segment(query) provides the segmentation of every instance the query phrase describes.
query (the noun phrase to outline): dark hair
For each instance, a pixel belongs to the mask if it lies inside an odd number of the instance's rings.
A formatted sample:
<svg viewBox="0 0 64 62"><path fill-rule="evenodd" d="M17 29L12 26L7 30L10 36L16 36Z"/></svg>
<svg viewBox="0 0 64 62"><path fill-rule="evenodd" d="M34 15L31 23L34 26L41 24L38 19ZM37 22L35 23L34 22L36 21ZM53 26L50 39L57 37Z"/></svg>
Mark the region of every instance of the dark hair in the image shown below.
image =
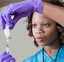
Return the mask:
<svg viewBox="0 0 64 62"><path fill-rule="evenodd" d="M28 34L31 38L33 36L32 31L32 19L33 13L30 15L29 15L27 20L26 21L28 22L27 26L26 26L29 33ZM59 33L59 37L62 42L63 44L64 42L64 26L63 28L60 24L56 23L58 28ZM41 0L51 4L59 6L64 7L62 4L63 3L61 3L57 0ZM36 41L34 37L34 44L37 48L39 46Z"/></svg>

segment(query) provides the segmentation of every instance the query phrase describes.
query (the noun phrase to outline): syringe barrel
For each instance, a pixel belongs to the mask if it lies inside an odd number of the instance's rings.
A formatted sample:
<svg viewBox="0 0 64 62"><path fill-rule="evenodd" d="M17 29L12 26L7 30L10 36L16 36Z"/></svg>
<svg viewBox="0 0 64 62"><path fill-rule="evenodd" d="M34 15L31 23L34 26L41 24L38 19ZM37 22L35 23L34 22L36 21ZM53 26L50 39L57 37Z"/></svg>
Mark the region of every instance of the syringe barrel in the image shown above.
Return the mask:
<svg viewBox="0 0 64 62"><path fill-rule="evenodd" d="M6 39L10 39L11 33L10 29L8 25L6 25L6 28L4 30L6 38Z"/></svg>
<svg viewBox="0 0 64 62"><path fill-rule="evenodd" d="M7 47L6 50L8 54L9 52L9 43L11 35L11 32L8 25L6 25L6 27L4 31L7 41Z"/></svg>

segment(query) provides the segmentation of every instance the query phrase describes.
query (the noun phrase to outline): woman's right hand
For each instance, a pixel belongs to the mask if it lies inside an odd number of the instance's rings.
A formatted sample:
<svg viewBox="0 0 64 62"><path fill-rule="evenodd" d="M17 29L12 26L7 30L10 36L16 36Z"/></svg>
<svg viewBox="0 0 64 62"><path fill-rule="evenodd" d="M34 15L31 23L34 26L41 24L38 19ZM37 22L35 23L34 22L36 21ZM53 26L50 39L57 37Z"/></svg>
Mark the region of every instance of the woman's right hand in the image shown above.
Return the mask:
<svg viewBox="0 0 64 62"><path fill-rule="evenodd" d="M43 7L42 1L40 0L27 0L29 1L25 1L14 3L12 3L7 6L7 8L6 8L1 12L0 17L0 25L2 29L3 30L4 30L6 26L4 25L7 23L9 25L10 29L13 29L15 25L18 21L20 18L28 16L34 12L35 11L39 13L42 13ZM13 20L10 15L14 15L14 16Z"/></svg>
<svg viewBox="0 0 64 62"><path fill-rule="evenodd" d="M1 53L0 56L0 62L15 62L15 58L12 57L12 55L6 53L8 52L5 51Z"/></svg>

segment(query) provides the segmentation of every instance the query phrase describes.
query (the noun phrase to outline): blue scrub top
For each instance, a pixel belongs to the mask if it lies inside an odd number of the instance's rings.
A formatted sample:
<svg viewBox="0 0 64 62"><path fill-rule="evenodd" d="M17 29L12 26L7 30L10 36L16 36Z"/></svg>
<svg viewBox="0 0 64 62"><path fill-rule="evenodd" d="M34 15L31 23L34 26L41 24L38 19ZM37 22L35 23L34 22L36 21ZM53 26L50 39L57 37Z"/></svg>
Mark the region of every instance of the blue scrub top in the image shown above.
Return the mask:
<svg viewBox="0 0 64 62"><path fill-rule="evenodd" d="M55 62L56 55L58 50L56 52L53 56L52 58L43 50L41 48L41 50L34 55L33 55L27 59L22 62L43 62L43 58L42 51L44 51L44 62ZM64 62L64 43L61 47L59 52L57 56L56 62Z"/></svg>

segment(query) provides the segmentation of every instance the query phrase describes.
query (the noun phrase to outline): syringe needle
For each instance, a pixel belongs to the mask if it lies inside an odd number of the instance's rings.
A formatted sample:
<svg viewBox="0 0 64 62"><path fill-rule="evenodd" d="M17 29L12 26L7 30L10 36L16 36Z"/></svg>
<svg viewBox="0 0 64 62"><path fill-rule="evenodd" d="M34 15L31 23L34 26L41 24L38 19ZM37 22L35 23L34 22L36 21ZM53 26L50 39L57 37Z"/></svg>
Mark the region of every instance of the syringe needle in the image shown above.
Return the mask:
<svg viewBox="0 0 64 62"><path fill-rule="evenodd" d="M7 46L6 50L9 55L9 41L11 40L7 39Z"/></svg>

